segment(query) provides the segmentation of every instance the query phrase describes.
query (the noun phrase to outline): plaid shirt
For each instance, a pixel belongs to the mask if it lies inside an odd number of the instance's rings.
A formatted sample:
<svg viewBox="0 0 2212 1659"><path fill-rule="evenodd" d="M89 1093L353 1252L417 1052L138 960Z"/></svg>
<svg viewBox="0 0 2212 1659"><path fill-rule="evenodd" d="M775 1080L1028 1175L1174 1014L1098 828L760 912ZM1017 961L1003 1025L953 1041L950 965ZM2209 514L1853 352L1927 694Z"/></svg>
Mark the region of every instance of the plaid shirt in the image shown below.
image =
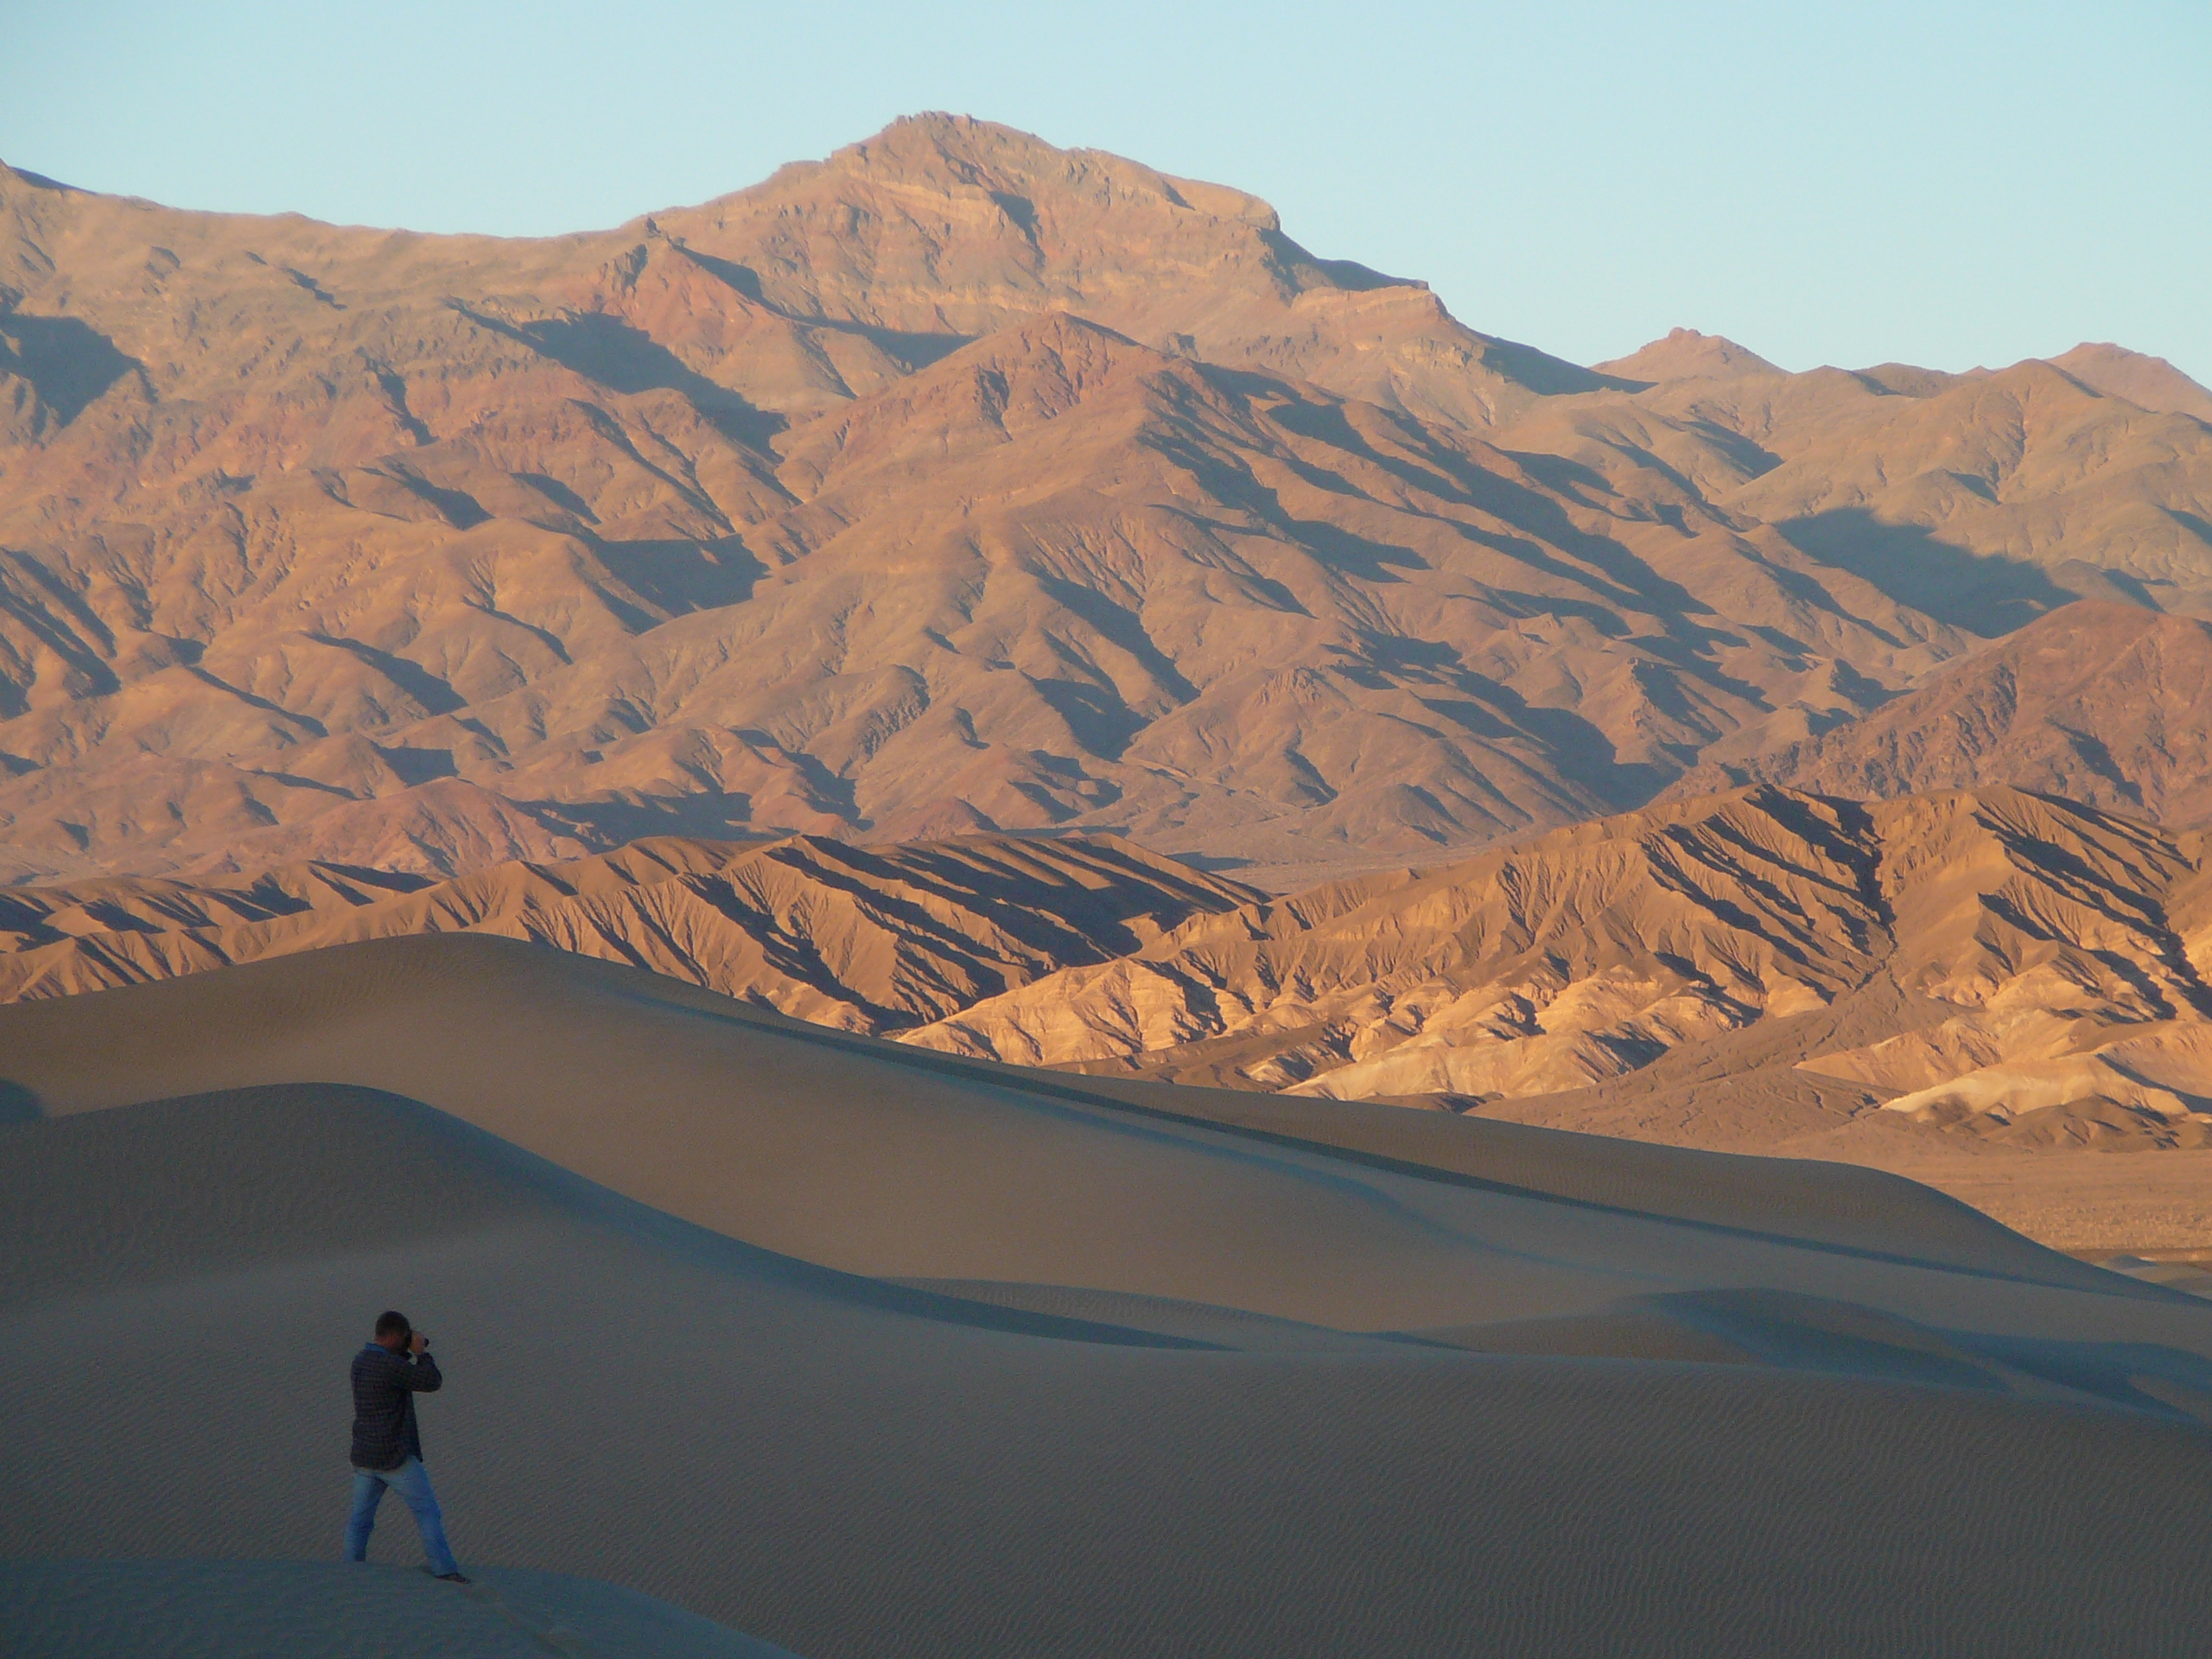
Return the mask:
<svg viewBox="0 0 2212 1659"><path fill-rule="evenodd" d="M382 1471L397 1468L410 1457L422 1458L413 1394L439 1389L443 1378L428 1351L411 1358L371 1342L356 1356L350 1370L354 1410L351 1456L353 1467Z"/></svg>

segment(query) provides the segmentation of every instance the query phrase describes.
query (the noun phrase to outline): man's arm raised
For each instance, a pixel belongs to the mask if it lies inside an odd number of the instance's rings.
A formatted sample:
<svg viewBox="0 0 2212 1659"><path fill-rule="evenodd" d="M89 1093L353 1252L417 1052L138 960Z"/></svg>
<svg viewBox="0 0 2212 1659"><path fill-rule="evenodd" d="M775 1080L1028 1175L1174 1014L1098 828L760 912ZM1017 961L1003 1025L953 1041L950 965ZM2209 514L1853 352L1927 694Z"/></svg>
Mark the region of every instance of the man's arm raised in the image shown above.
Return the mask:
<svg viewBox="0 0 2212 1659"><path fill-rule="evenodd" d="M411 1391L426 1392L436 1391L442 1386L442 1377L435 1362L428 1351L427 1338L416 1332L411 1338L410 1361L394 1368L395 1379L402 1388Z"/></svg>

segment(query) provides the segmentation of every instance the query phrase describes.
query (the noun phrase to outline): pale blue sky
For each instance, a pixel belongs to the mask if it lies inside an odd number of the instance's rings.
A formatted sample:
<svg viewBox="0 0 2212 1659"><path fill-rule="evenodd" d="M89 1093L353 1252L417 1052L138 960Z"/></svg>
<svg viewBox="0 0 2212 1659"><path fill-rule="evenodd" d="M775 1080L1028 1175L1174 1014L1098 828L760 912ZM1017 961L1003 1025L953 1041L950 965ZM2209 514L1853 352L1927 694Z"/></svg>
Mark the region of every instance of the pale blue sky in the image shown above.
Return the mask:
<svg viewBox="0 0 2212 1659"><path fill-rule="evenodd" d="M753 183L784 161L820 156L918 109L957 110L1262 194L1314 251L1428 279L1462 320L1585 362L1624 353L1677 323L1729 334L1790 368L1904 359L1952 370L2057 353L2084 339L2118 339L2212 383L2212 4L2203 0L2114 0L2104 4L1019 4L478 3L0 0L0 159L86 187L197 207L305 213L341 221L524 234L595 227Z"/></svg>

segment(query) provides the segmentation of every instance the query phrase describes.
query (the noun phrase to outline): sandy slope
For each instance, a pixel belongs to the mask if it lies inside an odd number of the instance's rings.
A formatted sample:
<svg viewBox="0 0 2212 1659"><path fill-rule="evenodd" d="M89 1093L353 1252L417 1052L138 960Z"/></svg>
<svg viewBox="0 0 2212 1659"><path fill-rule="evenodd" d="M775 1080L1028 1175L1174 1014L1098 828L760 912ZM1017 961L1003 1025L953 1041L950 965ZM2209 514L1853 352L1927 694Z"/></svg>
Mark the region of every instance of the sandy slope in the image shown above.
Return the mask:
<svg viewBox="0 0 2212 1659"><path fill-rule="evenodd" d="M0 1450L0 1553L316 1558L331 1548L343 1489L340 1370L365 1311L397 1300L432 1332L453 1379L423 1418L464 1560L582 1574L658 1596L804 1654L1947 1652L2193 1652L2212 1593L2170 1563L2212 1544L2212 1307L2045 1253L1932 1193L1871 1173L1617 1145L1431 1113L1015 1073L806 1027L628 969L500 940L453 937L380 941L164 983L0 1009L0 1052L22 1122L0 1131L5 1342L58 1362L0 1370L0 1409L35 1428ZM381 1560L410 1556L404 1525L378 1535Z"/></svg>
<svg viewBox="0 0 2212 1659"><path fill-rule="evenodd" d="M575 1577L511 1569L483 1570L472 1586L455 1590L406 1568L326 1562L120 1560L0 1560L0 1618L12 1659L137 1659L156 1652L172 1659L232 1659L240 1655L316 1656L316 1659L374 1659L394 1653L494 1659L650 1655L655 1659L777 1659L782 1650L635 1592Z"/></svg>

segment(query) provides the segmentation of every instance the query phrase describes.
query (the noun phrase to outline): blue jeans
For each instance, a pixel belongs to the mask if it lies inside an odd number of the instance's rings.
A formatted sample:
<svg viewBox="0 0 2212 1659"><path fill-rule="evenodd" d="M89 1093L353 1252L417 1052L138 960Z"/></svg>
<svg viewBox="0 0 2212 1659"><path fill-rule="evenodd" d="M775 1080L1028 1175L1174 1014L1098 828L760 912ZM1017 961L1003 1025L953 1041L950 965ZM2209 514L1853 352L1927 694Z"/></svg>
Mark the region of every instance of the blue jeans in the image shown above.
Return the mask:
<svg viewBox="0 0 2212 1659"><path fill-rule="evenodd" d="M346 1557L351 1561L364 1561L377 1510L386 1486L397 1492L412 1512L419 1529L432 1573L442 1575L459 1571L446 1537L440 1508L423 1464L411 1455L398 1468L388 1471L371 1471L356 1468L352 1510L346 1535Z"/></svg>

